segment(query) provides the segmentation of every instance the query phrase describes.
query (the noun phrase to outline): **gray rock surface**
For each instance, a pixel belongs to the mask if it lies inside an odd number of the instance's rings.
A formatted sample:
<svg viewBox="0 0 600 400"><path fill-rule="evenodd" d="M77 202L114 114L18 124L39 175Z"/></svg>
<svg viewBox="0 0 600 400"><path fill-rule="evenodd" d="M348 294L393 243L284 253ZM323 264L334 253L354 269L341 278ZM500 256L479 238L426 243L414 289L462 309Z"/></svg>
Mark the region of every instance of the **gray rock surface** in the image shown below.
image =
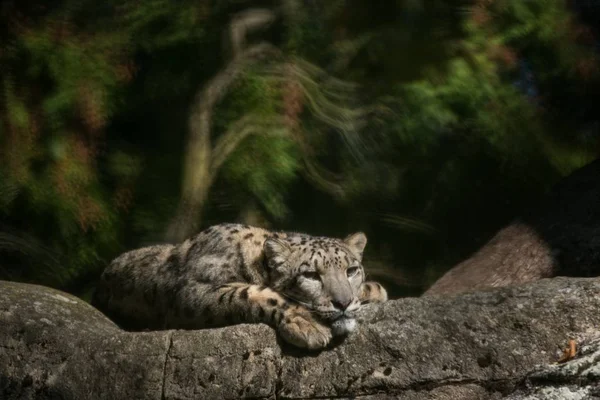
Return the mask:
<svg viewBox="0 0 600 400"><path fill-rule="evenodd" d="M281 344L270 327L262 325L241 325L213 330L128 333L121 330L88 304L67 294L45 287L0 281L0 399L141 399L294 398L348 398L352 397L416 399L494 399L512 395L512 399L547 398L531 389L586 390L590 394L600 373L595 365L600 354L591 347L583 358L549 369L535 367L552 364L569 338L581 339L593 336L600 325L600 279L559 278L530 284L450 297L435 296L391 301L381 306L364 307L361 327L357 333L326 351L308 354ZM583 379L584 385L575 387Z"/></svg>
<svg viewBox="0 0 600 400"><path fill-rule="evenodd" d="M600 399L600 339L597 338L583 342L576 358L567 363L546 365L541 366L532 372L521 385L522 387L508 397L509 400L540 400L544 399L559 400L571 400Z"/></svg>

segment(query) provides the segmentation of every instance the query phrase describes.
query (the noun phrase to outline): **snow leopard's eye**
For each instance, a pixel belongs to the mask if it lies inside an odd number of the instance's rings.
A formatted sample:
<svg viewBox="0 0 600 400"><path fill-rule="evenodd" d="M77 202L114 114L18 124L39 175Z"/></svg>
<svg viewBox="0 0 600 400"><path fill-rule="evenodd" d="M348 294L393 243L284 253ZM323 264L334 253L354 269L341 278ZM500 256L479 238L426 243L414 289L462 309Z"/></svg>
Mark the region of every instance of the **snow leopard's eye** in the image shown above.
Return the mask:
<svg viewBox="0 0 600 400"><path fill-rule="evenodd" d="M351 267L346 270L347 277L350 278L356 275L358 272L360 268L356 266L352 267Z"/></svg>
<svg viewBox="0 0 600 400"><path fill-rule="evenodd" d="M302 276L307 279L320 281L321 279L319 274L315 271L306 271L302 273Z"/></svg>

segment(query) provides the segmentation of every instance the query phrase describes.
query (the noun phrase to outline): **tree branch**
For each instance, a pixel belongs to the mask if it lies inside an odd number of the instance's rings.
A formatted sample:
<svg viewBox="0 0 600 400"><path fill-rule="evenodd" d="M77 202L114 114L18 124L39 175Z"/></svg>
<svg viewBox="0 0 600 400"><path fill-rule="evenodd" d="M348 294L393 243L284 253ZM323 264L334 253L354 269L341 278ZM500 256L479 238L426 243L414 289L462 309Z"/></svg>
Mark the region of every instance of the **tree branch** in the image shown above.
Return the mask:
<svg viewBox="0 0 600 400"><path fill-rule="evenodd" d="M246 39L250 33L267 27L275 20L276 16L272 10L266 9L248 9L235 15L229 27L229 32L228 42L231 47L231 51L234 58L240 54L245 45Z"/></svg>
<svg viewBox="0 0 600 400"><path fill-rule="evenodd" d="M211 166L211 170L216 173L230 155L237 147L241 143L248 137L254 134L260 133L265 134L272 133L276 134L281 133L285 134L285 128L275 129L278 127L284 126L284 122L282 118L271 118L265 121L257 121L250 115L246 115L234 123L225 133L221 135L214 147Z"/></svg>
<svg viewBox="0 0 600 400"><path fill-rule="evenodd" d="M216 105L225 95L232 84L248 66L269 55L280 55L279 49L267 43L262 43L251 47L244 51L232 60L227 67L217 74L196 96L192 104L189 122L189 135L184 164L184 175L182 189L182 198L188 198L197 196L200 184L196 178L195 169L204 167L208 168L210 164L211 152L211 144L210 137L213 111Z"/></svg>
<svg viewBox="0 0 600 400"><path fill-rule="evenodd" d="M170 241L181 241L193 233L196 229L207 194L215 174L211 169L212 161L211 128L214 108L225 95L234 81L252 64L269 56L277 56L281 54L277 48L267 43L260 43L245 50L231 60L229 64L205 85L196 95L192 103L188 125L189 129L188 141L185 150L182 189L182 193L177 213L169 225L166 234L166 239Z"/></svg>

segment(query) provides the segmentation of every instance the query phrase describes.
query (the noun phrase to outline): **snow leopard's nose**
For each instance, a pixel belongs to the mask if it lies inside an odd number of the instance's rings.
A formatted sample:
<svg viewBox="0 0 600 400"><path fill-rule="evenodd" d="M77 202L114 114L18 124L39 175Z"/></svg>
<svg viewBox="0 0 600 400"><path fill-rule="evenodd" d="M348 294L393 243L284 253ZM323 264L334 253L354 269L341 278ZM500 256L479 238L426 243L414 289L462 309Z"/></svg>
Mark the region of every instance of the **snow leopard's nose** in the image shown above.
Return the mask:
<svg viewBox="0 0 600 400"><path fill-rule="evenodd" d="M331 302L334 307L342 311L346 310L348 307L352 302L352 301L353 300L344 298L342 299L332 299Z"/></svg>

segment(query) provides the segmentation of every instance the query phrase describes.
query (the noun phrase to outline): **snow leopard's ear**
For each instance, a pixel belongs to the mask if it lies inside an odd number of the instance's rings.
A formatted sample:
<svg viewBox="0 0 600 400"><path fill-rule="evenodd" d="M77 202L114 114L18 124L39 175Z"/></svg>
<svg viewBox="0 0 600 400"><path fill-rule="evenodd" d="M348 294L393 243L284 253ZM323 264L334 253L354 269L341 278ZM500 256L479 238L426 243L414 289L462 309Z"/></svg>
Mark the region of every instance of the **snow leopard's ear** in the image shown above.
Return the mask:
<svg viewBox="0 0 600 400"><path fill-rule="evenodd" d="M363 252L367 242L366 234L360 232L347 236L344 240L344 242L357 257L362 261Z"/></svg>
<svg viewBox="0 0 600 400"><path fill-rule="evenodd" d="M290 245L287 241L274 237L270 237L265 241L264 246L264 251L268 262L268 266L275 269L285 265L288 259L290 258L292 250Z"/></svg>

